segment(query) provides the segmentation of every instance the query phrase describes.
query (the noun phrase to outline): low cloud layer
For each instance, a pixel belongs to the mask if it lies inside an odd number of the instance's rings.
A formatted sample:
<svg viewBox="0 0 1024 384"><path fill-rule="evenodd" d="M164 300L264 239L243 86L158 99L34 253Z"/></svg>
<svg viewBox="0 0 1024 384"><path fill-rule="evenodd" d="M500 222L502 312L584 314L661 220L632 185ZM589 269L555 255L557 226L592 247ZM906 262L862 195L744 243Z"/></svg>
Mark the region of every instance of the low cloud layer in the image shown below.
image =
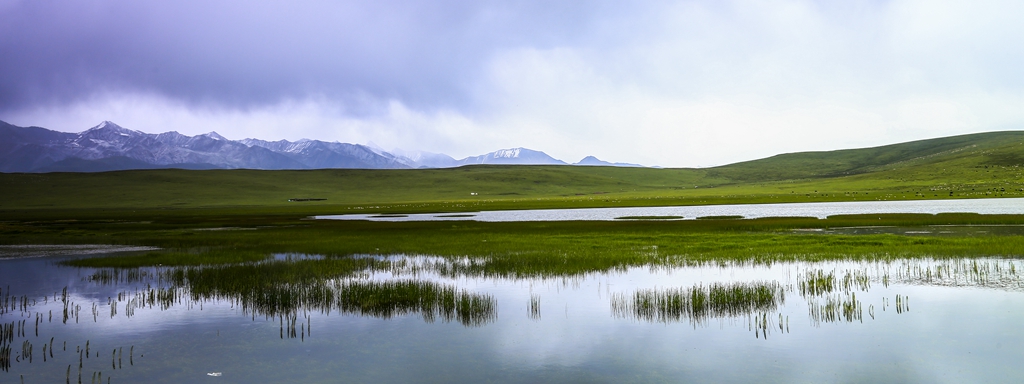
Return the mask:
<svg viewBox="0 0 1024 384"><path fill-rule="evenodd" d="M566 2L500 1L431 2L412 1L288 2L183 1L164 3L121 1L73 2L0 0L0 121L78 132L105 119L146 132L173 130L191 134L215 130L230 138L298 139L303 137L443 152L460 158L514 145L532 147L571 162L590 154L609 160L668 166L708 166L796 151L847 148L974 132L1024 128L1024 29L1019 22L1024 9L1022 2L898 1L828 2L796 1Z"/></svg>

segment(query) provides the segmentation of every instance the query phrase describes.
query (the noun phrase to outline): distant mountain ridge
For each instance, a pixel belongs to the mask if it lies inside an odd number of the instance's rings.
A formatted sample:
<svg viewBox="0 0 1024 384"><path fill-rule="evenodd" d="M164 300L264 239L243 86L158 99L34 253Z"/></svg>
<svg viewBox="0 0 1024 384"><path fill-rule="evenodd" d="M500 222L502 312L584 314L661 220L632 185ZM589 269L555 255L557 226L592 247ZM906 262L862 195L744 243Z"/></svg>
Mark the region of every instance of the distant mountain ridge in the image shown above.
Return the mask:
<svg viewBox="0 0 1024 384"><path fill-rule="evenodd" d="M269 141L251 138L236 141L227 139L215 132L189 136L173 131L155 134L125 128L107 120L81 133L58 132L39 127L19 127L0 121L0 172L91 172L133 169L172 168L195 169L241 168L274 170L289 169L357 168L368 169L438 168L477 164L536 164L567 165L563 161L552 158L543 152L522 148L506 149L458 160L443 154L415 151L396 151L397 155L372 146L305 139L293 142L285 140ZM621 163L604 163L587 165L617 165Z"/></svg>

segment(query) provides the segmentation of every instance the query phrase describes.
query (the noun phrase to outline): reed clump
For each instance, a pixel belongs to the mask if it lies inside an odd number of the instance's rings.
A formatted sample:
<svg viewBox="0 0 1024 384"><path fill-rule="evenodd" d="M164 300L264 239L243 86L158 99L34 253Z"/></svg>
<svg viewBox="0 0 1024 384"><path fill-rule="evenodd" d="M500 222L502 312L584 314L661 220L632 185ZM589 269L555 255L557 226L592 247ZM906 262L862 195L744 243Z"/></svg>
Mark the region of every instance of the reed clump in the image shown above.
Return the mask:
<svg viewBox="0 0 1024 384"><path fill-rule="evenodd" d="M812 324L817 325L824 323L847 322L863 322L863 305L854 292L845 296L829 295L819 300L814 298L808 299L809 316ZM873 314L873 309L869 314Z"/></svg>
<svg viewBox="0 0 1024 384"><path fill-rule="evenodd" d="M625 318L632 318L653 322L675 322L687 320L695 324L702 324L713 318L724 318L773 311L783 304L785 299L785 291L779 282L714 283L706 286L698 285L690 288L649 289L636 291L632 295L614 294L611 299L611 306L614 315Z"/></svg>
<svg viewBox="0 0 1024 384"><path fill-rule="evenodd" d="M136 308L155 307L166 309L179 304L193 305L210 300L227 300L240 307L247 313L269 317L294 318L297 313L307 311L329 312L334 311L386 318L418 312L426 321L457 321L468 326L476 326L492 321L496 318L497 307L495 299L489 295L477 294L439 283L418 280L374 281L361 280L366 272L376 270L387 270L389 263L371 258L327 258L211 266L170 268L160 273L159 281L167 287L152 287L130 294L126 292L118 295L117 302L125 302L125 315L132 316Z"/></svg>

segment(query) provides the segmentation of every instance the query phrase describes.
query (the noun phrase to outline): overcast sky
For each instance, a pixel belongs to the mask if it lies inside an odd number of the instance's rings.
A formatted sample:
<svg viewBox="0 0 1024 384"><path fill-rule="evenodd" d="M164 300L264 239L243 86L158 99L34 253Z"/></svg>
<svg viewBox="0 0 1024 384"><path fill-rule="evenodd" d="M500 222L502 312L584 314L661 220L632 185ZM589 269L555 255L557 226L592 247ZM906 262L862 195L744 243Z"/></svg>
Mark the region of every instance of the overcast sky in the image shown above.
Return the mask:
<svg viewBox="0 0 1024 384"><path fill-rule="evenodd" d="M175 130L189 135L216 131L229 138L295 139L306 138L446 153L457 158L518 146L540 150L571 163L591 154L605 160L677 167L717 165L795 151L842 149L985 131L1024 129L1024 2L1020 1L623 1L424 1L369 0L365 1L96 1L0 0L0 121L78 133L107 119L126 127L152 133Z"/></svg>

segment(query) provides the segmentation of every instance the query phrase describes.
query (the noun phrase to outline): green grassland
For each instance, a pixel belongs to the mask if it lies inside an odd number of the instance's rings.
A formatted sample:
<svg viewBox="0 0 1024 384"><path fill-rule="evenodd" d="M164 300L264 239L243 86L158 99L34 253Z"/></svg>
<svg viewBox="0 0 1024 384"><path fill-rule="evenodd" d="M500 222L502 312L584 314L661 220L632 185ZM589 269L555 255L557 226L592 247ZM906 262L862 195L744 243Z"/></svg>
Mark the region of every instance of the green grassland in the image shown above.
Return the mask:
<svg viewBox="0 0 1024 384"><path fill-rule="evenodd" d="M421 254L479 259L458 273L509 276L566 275L634 266L726 261L759 262L853 258L1020 256L1024 251L1024 236L944 236L797 234L792 229L872 225L915 226L940 225L1024 225L1024 216L940 215L883 215L835 217L824 220L804 218L674 220L622 220L611 222L504 223L450 222L394 223L317 221L305 219L312 214L448 212L505 209L827 201L1024 197L1024 132L997 132L921 141L876 148L781 155L765 159L706 169L662 169L558 166L471 166L451 169L268 171L242 170L150 170L89 173L0 174L0 244L48 244L95 243L157 246L165 250L122 257L83 260L78 265L113 266L225 264L261 260L274 253L300 253L346 257L359 254ZM288 199L327 199L293 202Z"/></svg>
<svg viewBox="0 0 1024 384"><path fill-rule="evenodd" d="M1024 216L973 215L969 214L911 215L840 216L822 220L811 218L772 218L748 220L633 221L621 222L527 222L523 223L311 221L279 216L251 217L219 217L215 220L167 219L150 222L97 221L0 223L0 234L5 242L20 244L91 243L143 245L161 247L163 251L100 259L83 259L74 265L89 266L133 267L151 265L177 266L233 263L262 260L274 253L316 254L342 258L353 255L421 254L479 260L459 273L518 276L575 274L644 265L674 265L698 263L739 262L768 263L787 260L878 259L884 260L909 257L1023 256L1024 236L937 236L800 234L791 228L827 228L871 225L912 226L960 224L964 225L1007 224L1024 225ZM224 230L209 231L210 226L219 226Z"/></svg>
<svg viewBox="0 0 1024 384"><path fill-rule="evenodd" d="M787 154L754 161L703 169L667 169L557 166L469 166L451 169L262 171L254 170L148 170L89 173L0 174L0 214L9 217L40 217L52 212L57 216L71 214L95 215L107 211L144 210L148 211L207 210L242 213L284 213L305 214L449 212L502 209L791 202L1012 197L1024 196L1024 132L995 132L921 141L866 149ZM327 200L290 202L292 198L318 198Z"/></svg>

